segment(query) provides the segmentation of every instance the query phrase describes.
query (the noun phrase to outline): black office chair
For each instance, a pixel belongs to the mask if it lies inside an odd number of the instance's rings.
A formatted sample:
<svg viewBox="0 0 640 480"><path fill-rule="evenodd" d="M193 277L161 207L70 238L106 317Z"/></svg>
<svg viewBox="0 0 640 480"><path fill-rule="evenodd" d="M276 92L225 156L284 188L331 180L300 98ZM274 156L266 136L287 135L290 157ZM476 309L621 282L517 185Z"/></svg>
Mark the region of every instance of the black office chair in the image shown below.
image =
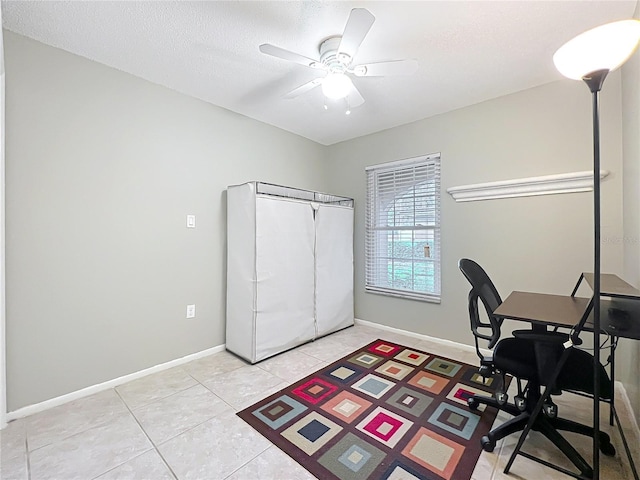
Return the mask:
<svg viewBox="0 0 640 480"><path fill-rule="evenodd" d="M522 381L537 380L537 371L534 342L528 339L512 337L500 340L503 319L494 315L494 311L502 302L500 295L492 282L482 267L471 259L460 259L459 268L472 286L468 296L468 305L471 327L474 336L476 351L480 359L479 373L486 378L498 373L503 378L493 397L476 395L469 398L468 405L475 411L481 403L504 411L515 417L492 431L481 439L483 448L490 453L494 449L496 442L510 434L524 429L526 422L522 414L526 409L526 400L525 393L528 387L522 388ZM509 403L506 391L506 374L513 375L518 383L518 393L514 399L514 403ZM493 349L487 356L481 351L480 340L487 341L487 349ZM479 307L479 300L483 305L486 313L487 321L482 320Z"/></svg>
<svg viewBox="0 0 640 480"><path fill-rule="evenodd" d="M472 286L468 299L471 326L481 364L480 373L486 376L493 372L513 375L518 382L518 393L513 404L508 402L505 392L500 391L493 397L475 395L467 400L470 409L476 410L481 403L507 412L514 417L491 431L481 439L483 450L490 452L494 450L497 441L511 434L524 430L541 396L541 385L545 385L550 378L564 350L563 344L569 335L558 332L541 332L529 330L514 331L514 337L500 339L500 330L503 319L492 314L502 301L495 287L486 273L476 262L468 259L460 259L459 268ZM550 399L533 425L532 429L541 433L560 449L585 477L593 476L593 470L582 457L562 436L557 430L574 432L593 438L594 428L573 421L557 417L558 410ZM593 394L593 357L584 351L572 347L569 356L552 389L555 395L567 390ZM600 366L601 389L599 397L607 399L612 395L612 384L604 369ZM600 432L600 449L604 455L615 456L615 451L606 432ZM491 357L483 355L479 347L479 339L488 341L493 353ZM488 323L480 320L478 300L482 302L487 313ZM522 388L521 381L526 381L526 387ZM489 328L490 334L481 333Z"/></svg>

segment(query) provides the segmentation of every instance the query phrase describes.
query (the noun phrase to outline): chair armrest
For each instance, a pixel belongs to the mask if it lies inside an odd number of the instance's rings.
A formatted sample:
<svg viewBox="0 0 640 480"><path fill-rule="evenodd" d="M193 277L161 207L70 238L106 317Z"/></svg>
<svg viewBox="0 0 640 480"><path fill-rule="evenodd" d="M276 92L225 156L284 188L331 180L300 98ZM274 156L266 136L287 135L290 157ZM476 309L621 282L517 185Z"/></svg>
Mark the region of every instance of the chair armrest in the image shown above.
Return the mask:
<svg viewBox="0 0 640 480"><path fill-rule="evenodd" d="M534 332L531 330L518 330L513 332L513 336L517 338L527 339L534 342L545 343L564 344L569 338L569 334L564 333L560 332Z"/></svg>

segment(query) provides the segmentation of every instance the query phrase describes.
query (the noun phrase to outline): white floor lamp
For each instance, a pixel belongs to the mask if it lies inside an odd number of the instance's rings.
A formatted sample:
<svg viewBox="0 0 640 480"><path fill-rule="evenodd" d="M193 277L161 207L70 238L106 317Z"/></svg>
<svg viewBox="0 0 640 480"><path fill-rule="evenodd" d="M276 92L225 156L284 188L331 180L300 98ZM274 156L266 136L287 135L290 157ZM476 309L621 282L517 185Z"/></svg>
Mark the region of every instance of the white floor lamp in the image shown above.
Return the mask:
<svg viewBox="0 0 640 480"><path fill-rule="evenodd" d="M593 154L594 228L594 275L593 288L594 358L594 427L596 431L593 438L593 479L599 480L599 427L600 417L599 413L600 389L599 367L600 351L600 176L599 94L607 74L623 65L635 51L640 40L640 20L622 20L597 27L579 35L565 44L554 54L553 59L556 68L565 76L572 79L585 81L592 94L593 116Z"/></svg>

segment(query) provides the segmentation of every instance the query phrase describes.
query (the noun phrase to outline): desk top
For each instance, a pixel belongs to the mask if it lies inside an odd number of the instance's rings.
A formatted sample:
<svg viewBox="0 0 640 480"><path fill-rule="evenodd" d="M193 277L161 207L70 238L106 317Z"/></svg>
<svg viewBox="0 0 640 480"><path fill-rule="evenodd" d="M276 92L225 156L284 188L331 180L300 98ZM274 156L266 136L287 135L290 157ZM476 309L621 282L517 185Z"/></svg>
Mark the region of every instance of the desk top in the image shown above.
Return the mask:
<svg viewBox="0 0 640 480"><path fill-rule="evenodd" d="M600 274L600 291L602 296L634 298L640 298L640 291L617 276L613 274ZM593 291L594 273L585 272L583 274L584 278Z"/></svg>
<svg viewBox="0 0 640 480"><path fill-rule="evenodd" d="M572 327L580 322L588 306L590 299L586 298L525 292L513 291L494 312L495 315L506 318L530 322L565 327Z"/></svg>
<svg viewBox="0 0 640 480"><path fill-rule="evenodd" d="M570 328L577 325L589 304L590 299L579 297L564 296L514 291L504 301L494 312L495 315L510 319L525 321L535 324L551 325ZM624 298L614 298L610 300L601 298L600 307L601 330L618 337L636 339L640 340L640 301ZM593 312L590 312L584 328L589 331L593 331Z"/></svg>

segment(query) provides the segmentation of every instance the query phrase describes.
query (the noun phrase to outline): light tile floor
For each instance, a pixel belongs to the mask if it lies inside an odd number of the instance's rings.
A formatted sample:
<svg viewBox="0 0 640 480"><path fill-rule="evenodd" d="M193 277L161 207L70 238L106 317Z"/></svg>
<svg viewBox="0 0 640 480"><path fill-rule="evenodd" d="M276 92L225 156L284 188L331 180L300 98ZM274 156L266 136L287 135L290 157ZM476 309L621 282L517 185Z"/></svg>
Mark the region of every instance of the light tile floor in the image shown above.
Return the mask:
<svg viewBox="0 0 640 480"><path fill-rule="evenodd" d="M172 479L286 480L315 478L236 416L236 412L304 377L371 341L381 338L475 365L478 361L475 352L363 326L355 326L254 365L249 364L227 352L218 353L25 418L13 421L0 434L0 478L4 480L139 479L155 480ZM498 443L493 453L483 452L473 476L473 480L565 479L569 477L520 456L516 460L509 475L502 473L517 440L515 435ZM612 435L618 453L612 458L601 456L601 479L613 480L631 478L617 432ZM589 424L591 400L565 394L556 398L562 416ZM538 433L532 432L525 445L527 451L569 468L570 464ZM591 461L591 439L568 433L568 440L576 446L587 460ZM603 429L609 431L607 410L603 408ZM495 422L501 422L509 417L501 413ZM626 419L627 412L622 412L624 425L632 424Z"/></svg>

